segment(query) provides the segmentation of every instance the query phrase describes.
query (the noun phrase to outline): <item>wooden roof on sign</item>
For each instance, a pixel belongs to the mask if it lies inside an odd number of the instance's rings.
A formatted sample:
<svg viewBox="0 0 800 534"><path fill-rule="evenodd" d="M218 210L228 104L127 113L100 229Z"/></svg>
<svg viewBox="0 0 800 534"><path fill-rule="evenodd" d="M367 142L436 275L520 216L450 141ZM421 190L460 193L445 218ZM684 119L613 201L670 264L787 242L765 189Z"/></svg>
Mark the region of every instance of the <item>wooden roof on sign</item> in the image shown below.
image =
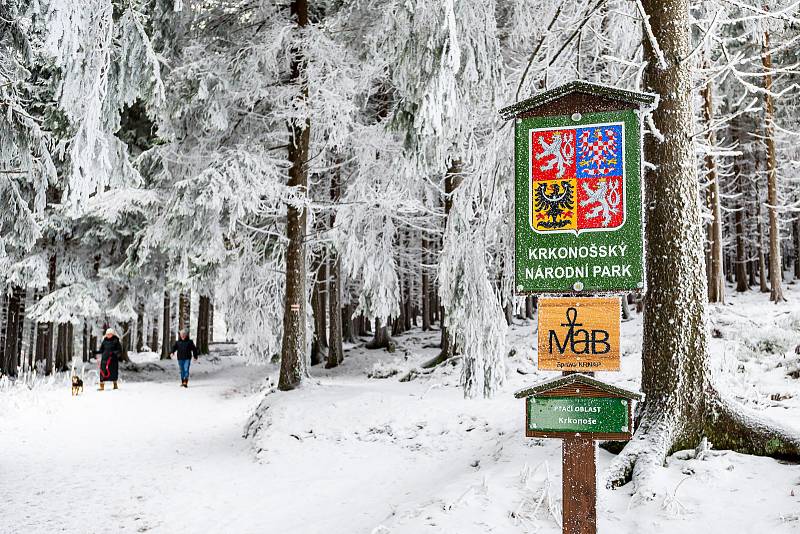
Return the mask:
<svg viewBox="0 0 800 534"><path fill-rule="evenodd" d="M500 115L506 120L521 116L562 114L569 109L585 107L584 112L617 110L621 109L644 108L649 109L656 106L658 98L656 94L630 91L609 86L582 81L573 81L516 103L500 110ZM557 102L565 99L579 101L583 106L576 106L572 104L558 107ZM553 106L557 108L564 107L564 109L548 110Z"/></svg>
<svg viewBox="0 0 800 534"><path fill-rule="evenodd" d="M565 391L575 386L581 386L616 397L634 400L639 400L642 396L638 393L605 383L589 376L578 373L561 376L545 381L533 386L516 392L515 398L525 398L545 394L553 390L558 390Z"/></svg>

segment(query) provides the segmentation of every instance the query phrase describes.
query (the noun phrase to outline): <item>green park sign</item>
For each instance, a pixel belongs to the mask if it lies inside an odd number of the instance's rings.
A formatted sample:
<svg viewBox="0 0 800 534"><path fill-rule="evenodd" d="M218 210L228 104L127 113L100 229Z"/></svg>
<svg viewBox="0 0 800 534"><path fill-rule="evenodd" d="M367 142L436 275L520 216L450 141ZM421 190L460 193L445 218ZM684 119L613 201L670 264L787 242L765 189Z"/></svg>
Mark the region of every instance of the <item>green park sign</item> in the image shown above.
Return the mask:
<svg viewBox="0 0 800 534"><path fill-rule="evenodd" d="M614 89L583 82L574 82L501 110L503 117L515 119L515 285L518 293L591 293L643 291L645 282L643 241L641 168L642 164L640 110L651 107L654 96Z"/></svg>
<svg viewBox="0 0 800 534"><path fill-rule="evenodd" d="M580 373L571 373L548 380L516 392L515 397L526 399L526 436L571 439L579 436L583 439L598 439L629 440L632 432L632 401L640 399L640 395Z"/></svg>
<svg viewBox="0 0 800 534"><path fill-rule="evenodd" d="M629 400L622 398L582 397L529 397L527 414L528 420L528 430L542 432L616 433L629 431Z"/></svg>

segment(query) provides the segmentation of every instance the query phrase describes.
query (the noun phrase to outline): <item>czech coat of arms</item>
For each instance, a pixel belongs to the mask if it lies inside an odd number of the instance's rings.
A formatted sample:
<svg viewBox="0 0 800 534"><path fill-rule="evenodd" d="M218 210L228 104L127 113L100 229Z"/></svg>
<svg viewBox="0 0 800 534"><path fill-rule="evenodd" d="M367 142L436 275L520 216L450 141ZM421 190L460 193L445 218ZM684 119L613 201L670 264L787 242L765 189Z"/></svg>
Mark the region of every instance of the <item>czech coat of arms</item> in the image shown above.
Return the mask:
<svg viewBox="0 0 800 534"><path fill-rule="evenodd" d="M625 179L623 155L623 123L611 123L576 127L537 129L530 130L530 182L531 228L538 232L573 232L614 230L622 226L625 220Z"/></svg>

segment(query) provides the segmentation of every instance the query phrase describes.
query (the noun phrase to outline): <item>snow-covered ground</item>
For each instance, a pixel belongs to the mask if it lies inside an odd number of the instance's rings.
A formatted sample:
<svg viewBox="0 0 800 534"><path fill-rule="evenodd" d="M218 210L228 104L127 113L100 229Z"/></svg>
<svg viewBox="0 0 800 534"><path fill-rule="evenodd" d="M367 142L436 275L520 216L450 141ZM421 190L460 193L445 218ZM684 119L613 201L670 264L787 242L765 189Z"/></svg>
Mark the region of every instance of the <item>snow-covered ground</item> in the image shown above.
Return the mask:
<svg viewBox="0 0 800 534"><path fill-rule="evenodd" d="M122 371L121 390L97 392L90 372L84 394L72 399L65 376L41 381L34 388L0 386L0 533L99 532L334 534L511 533L560 533L560 441L524 438L524 402L513 397L515 390L553 375L535 369L535 324L519 321L511 332L507 387L496 399L466 401L458 387L458 367L449 366L405 382L398 380L433 354L437 332L413 331L397 338L396 353L350 347L344 367L329 371L313 367L313 379L298 391L269 393L278 373L274 365L247 365L225 345L194 366L189 390L179 388L175 362L159 362L150 354L135 355L140 372ZM695 458L693 450L678 452L656 478L661 493L654 501L633 502L629 487L598 493L599 532L631 533L776 534L800 532L800 466L713 449ZM714 338L712 344L715 375L747 405L800 428L800 356L794 350L800 341L800 289L789 285L788 303L774 306L764 294L729 295L729 304L712 309ZM622 372L597 374L600 378L634 389L638 388L640 317L623 324ZM608 465L613 455L600 450L599 470ZM248 420L261 402L261 419ZM248 424L253 437L242 439Z"/></svg>

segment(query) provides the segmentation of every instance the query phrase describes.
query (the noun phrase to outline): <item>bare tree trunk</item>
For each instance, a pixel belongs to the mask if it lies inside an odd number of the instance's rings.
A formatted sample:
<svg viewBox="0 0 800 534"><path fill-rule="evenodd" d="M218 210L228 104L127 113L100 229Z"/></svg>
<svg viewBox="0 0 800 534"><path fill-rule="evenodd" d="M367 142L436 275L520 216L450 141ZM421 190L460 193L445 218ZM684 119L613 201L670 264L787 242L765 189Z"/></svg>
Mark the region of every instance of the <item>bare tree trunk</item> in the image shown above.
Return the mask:
<svg viewBox="0 0 800 534"><path fill-rule="evenodd" d="M782 267L781 254L780 232L778 216L778 190L776 160L774 116L774 103L772 93L772 60L769 48L770 37L769 31L765 31L762 49L762 61L765 74L764 78L765 100L765 140L767 151L767 177L768 191L767 196L769 223L769 262L770 300L774 302L784 301L782 285L783 271Z"/></svg>
<svg viewBox="0 0 800 534"><path fill-rule="evenodd" d="M71 322L67 324L67 342L66 346L67 358L67 362L71 362L74 357L74 326Z"/></svg>
<svg viewBox="0 0 800 534"><path fill-rule="evenodd" d="M0 318L0 373L2 373L4 368L5 356L6 335L6 331L8 314L9 298L7 295L7 288L5 288L0 293L0 311L1 309Z"/></svg>
<svg viewBox="0 0 800 534"><path fill-rule="evenodd" d="M20 366L23 369L33 369L35 360L36 342L36 333L38 324L36 321L25 318L28 322L28 342L26 346L26 352L22 356L23 360ZM37 303L41 296L39 291L35 290L32 296L32 306Z"/></svg>
<svg viewBox="0 0 800 534"><path fill-rule="evenodd" d="M209 298L209 307L208 336L209 344L214 343L214 298L213 294Z"/></svg>
<svg viewBox="0 0 800 534"><path fill-rule="evenodd" d="M68 329L67 324L59 323L57 326L55 359L55 371L59 372L63 372L68 370Z"/></svg>
<svg viewBox="0 0 800 534"><path fill-rule="evenodd" d="M725 281L723 269L723 262L722 217L717 168L714 156L708 153L705 157L706 174L708 181L706 192L706 200L707 206L712 216L712 220L708 226L709 262L708 269L708 301L714 303L725 303ZM704 103L703 108L703 114L708 131L707 140L709 147L713 148L716 144L716 137L712 128L713 120L713 100L710 80L702 89Z"/></svg>
<svg viewBox="0 0 800 534"><path fill-rule="evenodd" d="M350 304L346 304L341 309L341 318L343 334L343 341L351 343L355 343L354 326L358 318L352 318L352 310Z"/></svg>
<svg viewBox="0 0 800 534"><path fill-rule="evenodd" d="M747 262L744 231L746 208L743 200L742 177L741 166L737 157L734 161L734 176L737 198L737 203L736 210L734 214L734 225L736 248L734 266L736 286L736 292L743 292L749 289L746 266ZM737 138L741 135L740 127L737 120L735 131Z"/></svg>
<svg viewBox="0 0 800 534"><path fill-rule="evenodd" d="M343 329L341 295L341 263L337 250L332 246L329 253L330 259L330 274L328 287L329 301L329 344L326 364L326 368L334 368L344 361L343 347ZM340 170L336 169L332 174L330 192L331 200L334 205L334 209L331 213L329 222L330 228L335 228L336 214L335 207L340 198Z"/></svg>
<svg viewBox="0 0 800 534"><path fill-rule="evenodd" d="M179 298L178 305L179 303L178 320L178 330L186 330L189 334L191 321L191 292L188 290L179 294Z"/></svg>
<svg viewBox="0 0 800 534"><path fill-rule="evenodd" d="M162 360L170 358L170 352L172 347L171 338L172 331L171 326L171 311L170 292L165 288L163 298L162 337L160 357Z"/></svg>
<svg viewBox="0 0 800 534"><path fill-rule="evenodd" d="M198 310L197 329L198 350L200 354L209 354L209 338L210 300L208 296L201 295L199 298Z"/></svg>
<svg viewBox="0 0 800 534"><path fill-rule="evenodd" d="M37 338L42 337L41 341L37 343L37 361L45 360L45 374L49 375L54 371L53 360L53 345L55 329L55 325L51 322L46 324L44 329L37 330ZM52 254L49 259L48 272L48 292L53 292L56 287L56 255Z"/></svg>
<svg viewBox="0 0 800 534"><path fill-rule="evenodd" d="M344 359L343 347L342 308L340 302L340 276L341 266L339 257L337 252L331 249L331 273L329 287L329 315L330 319L329 328L329 342L326 368L332 368L342 363Z"/></svg>
<svg viewBox="0 0 800 534"><path fill-rule="evenodd" d="M413 278L411 275L411 269L408 264L408 261L405 261L405 269L402 277L404 280L404 294L403 308L404 330L407 331L411 330L412 326L413 307L412 303L413 285ZM409 232L405 232L405 237L401 240L403 243L403 250L409 250L411 243L411 238Z"/></svg>
<svg viewBox="0 0 800 534"><path fill-rule="evenodd" d="M11 376L17 376L17 363L21 349L20 338L21 329L23 322L22 303L26 293L25 289L18 286L13 286L7 300L7 309L5 331L5 342L3 352L3 359L0 371L4 374Z"/></svg>
<svg viewBox="0 0 800 534"><path fill-rule="evenodd" d="M312 264L312 271L316 271L316 279L312 294L312 314L314 321L314 332L312 342L310 359L311 365L318 365L327 355L328 350L327 333L327 321L326 317L328 309L326 295L327 297L327 258L323 252L321 252L322 256L317 258ZM321 232L324 231L324 227L319 226L317 231Z"/></svg>
<svg viewBox="0 0 800 534"><path fill-rule="evenodd" d="M89 332L89 328L88 324L86 320L83 321L82 344L82 360L85 364L87 362L91 359L91 355L90 351L94 349L91 344Z"/></svg>
<svg viewBox="0 0 800 534"><path fill-rule="evenodd" d="M758 241L757 245L760 291L765 293L770 291L767 281L766 263L763 243L764 239L761 208L760 189L756 183L755 187L757 204L756 202L757 232L757 237Z"/></svg>
<svg viewBox="0 0 800 534"><path fill-rule="evenodd" d="M286 229L288 241L286 252L286 290L285 295L281 360L281 366L278 386L280 390L290 390L296 388L307 375L306 351L306 248L304 243L307 221L307 215L305 209L289 205L287 209L287 218ZM308 186L308 170L306 164L308 157L310 138L310 121L306 119L301 121L294 121L289 124L289 140L288 157L290 164L288 185L305 191ZM296 52L291 58L291 82L300 86L302 99L308 99L308 89L306 77L306 63ZM308 0L291 0L290 16L300 29L308 24Z"/></svg>
<svg viewBox="0 0 800 534"><path fill-rule="evenodd" d="M157 316L153 313L150 319L150 326L151 330L149 342L148 344L152 352L159 352L158 342L159 336L159 332Z"/></svg>
<svg viewBox="0 0 800 534"><path fill-rule="evenodd" d="M444 199L445 231L453 203L453 196L457 188L461 183L463 179L462 172L462 161L453 159L445 177L445 195ZM424 364L427 367L432 367L451 358L455 352L453 345L453 341L449 332L445 325L446 322L445 317L446 311L443 306L439 306L440 321L441 327L441 351L438 357Z"/></svg>
<svg viewBox="0 0 800 534"><path fill-rule="evenodd" d="M793 236L794 260L793 264L794 270L794 276L795 280L800 279L800 218L796 217L792 224Z"/></svg>
<svg viewBox="0 0 800 534"><path fill-rule="evenodd" d="M626 321L631 319L631 315L627 295L621 298L621 307L622 319Z"/></svg>
<svg viewBox="0 0 800 534"><path fill-rule="evenodd" d="M430 283L428 269L428 241L424 234L421 239L422 256L421 263L421 284L422 318L422 330L427 331L431 329L431 312Z"/></svg>
<svg viewBox="0 0 800 534"><path fill-rule="evenodd" d="M137 306L136 331L136 341L135 346L137 352L142 352L145 344L144 315L144 300L139 299Z"/></svg>
<svg viewBox="0 0 800 534"><path fill-rule="evenodd" d="M642 364L642 388L646 400L639 406L638 425L634 437L612 463L607 474L606 485L615 488L633 476L638 494L651 497L655 491L650 485L652 475L663 466L667 455L674 450L694 447L704 435L718 448L729 448L753 454L779 454L794 458L800 456L800 437L793 436L783 429L752 417L720 396L710 383L706 321L707 282L704 272L703 236L699 206L691 126L693 122L690 62L683 60L690 54L688 0L642 0L653 35L663 54L656 52L649 37L644 40L644 86L661 96L659 107L653 114L654 123L663 136L661 142L652 135L645 138L646 159L655 165L646 172L645 205L649 206L646 232L648 293L644 316Z"/></svg>
<svg viewBox="0 0 800 534"><path fill-rule="evenodd" d="M131 346L132 329L130 321L126 321L120 325L122 330L121 337L122 352L120 356L120 361L129 362L129 353Z"/></svg>
<svg viewBox="0 0 800 534"><path fill-rule="evenodd" d="M389 346L390 338L387 326L382 325L382 320L379 318L375 318L375 332L372 340L366 344L366 349L372 349L385 348Z"/></svg>

